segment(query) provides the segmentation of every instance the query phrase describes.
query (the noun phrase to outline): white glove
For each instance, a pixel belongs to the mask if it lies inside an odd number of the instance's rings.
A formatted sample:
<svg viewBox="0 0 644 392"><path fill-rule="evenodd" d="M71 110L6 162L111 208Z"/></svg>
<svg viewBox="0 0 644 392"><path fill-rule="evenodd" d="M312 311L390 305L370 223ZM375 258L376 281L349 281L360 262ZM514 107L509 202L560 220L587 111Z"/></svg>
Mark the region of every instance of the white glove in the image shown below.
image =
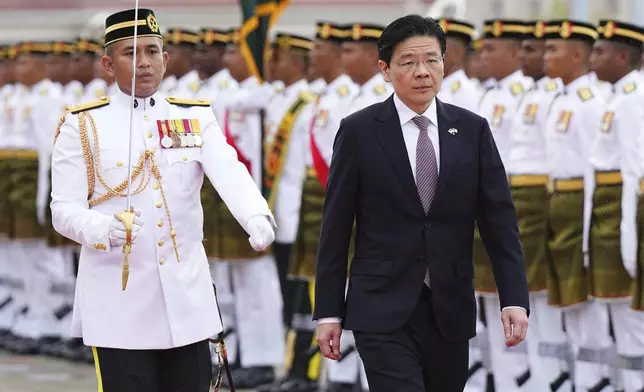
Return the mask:
<svg viewBox="0 0 644 392"><path fill-rule="evenodd" d="M123 222L117 218L114 218L109 225L109 232L108 236L112 247L118 247L124 245L126 242L126 235L125 226ZM137 211L133 220L132 231L132 243L135 243L136 238L139 231L144 222L139 218L140 214L140 211Z"/></svg>
<svg viewBox="0 0 644 392"><path fill-rule="evenodd" d="M590 266L589 254L586 252L584 252L583 257L584 268L589 268Z"/></svg>
<svg viewBox="0 0 644 392"><path fill-rule="evenodd" d="M636 278L637 274L637 264L636 260L623 260L623 265L626 271L629 275L632 278Z"/></svg>
<svg viewBox="0 0 644 392"><path fill-rule="evenodd" d="M255 251L261 251L267 248L275 240L275 233L268 217L264 215L257 215L250 218L247 224L247 231L250 236L249 241L250 244Z"/></svg>

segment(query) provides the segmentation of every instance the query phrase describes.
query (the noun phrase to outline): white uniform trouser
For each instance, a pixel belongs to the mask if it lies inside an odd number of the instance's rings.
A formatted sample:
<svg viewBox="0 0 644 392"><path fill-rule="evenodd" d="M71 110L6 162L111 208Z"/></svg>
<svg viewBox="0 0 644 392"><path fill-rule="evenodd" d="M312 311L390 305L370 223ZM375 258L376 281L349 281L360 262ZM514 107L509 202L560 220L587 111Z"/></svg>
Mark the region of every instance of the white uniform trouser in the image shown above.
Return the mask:
<svg viewBox="0 0 644 392"><path fill-rule="evenodd" d="M242 367L267 366L278 366L284 363L285 332L282 322L282 311L283 305L277 269L273 258L270 254L253 259L224 262L219 261L211 263L211 273L216 286L221 308L227 308L220 302L230 301L226 296L232 297L234 313L232 317L235 321L231 324L226 323L231 320L229 315L223 320L225 329L232 324L237 332ZM229 276L229 289L227 294L224 280ZM231 345L231 341L226 341L227 346ZM229 275L225 274L227 268Z"/></svg>
<svg viewBox="0 0 644 392"><path fill-rule="evenodd" d="M513 351L507 350L505 346L505 339L503 326L501 320L500 303L498 297L484 294L483 298L485 305L485 313L487 325L490 355L492 364L492 370L494 374L495 392L507 392L528 391L529 382L520 388L517 384L517 379L528 370L528 363L526 354L520 350L525 344L524 342Z"/></svg>
<svg viewBox="0 0 644 392"><path fill-rule="evenodd" d="M608 304L612 321L618 356L626 358L639 358L640 365L644 356L644 312L632 311L630 302L618 302ZM623 366L620 371L624 389L625 392L640 392L644 387L644 369L629 369Z"/></svg>
<svg viewBox="0 0 644 392"><path fill-rule="evenodd" d="M609 350L613 344L610 334L609 319L608 311L605 305L594 301L590 301L563 310L566 332L572 345L575 356L575 389L584 391L598 384L601 380L609 375L609 370L607 366L597 362L582 360L578 358L580 351L589 351L599 353L603 350Z"/></svg>
<svg viewBox="0 0 644 392"><path fill-rule="evenodd" d="M528 339L526 339L529 363L531 371L531 380L537 391L550 391L550 384L569 368L565 358L554 356L555 351L562 355L568 346L567 337L563 329L562 313L560 309L548 305L546 293L536 293L530 295L530 305L531 311L529 321ZM573 382L567 382L557 391L571 391ZM540 355L540 346L544 349L545 355Z"/></svg>
<svg viewBox="0 0 644 392"><path fill-rule="evenodd" d="M468 380L464 392L484 392L486 388L487 376L488 368L491 364L484 357L484 353L481 345L485 346L487 351L487 330L485 326L481 321L479 315L482 311L481 307L477 307L476 330L476 337L471 340L469 351L469 369L478 362L482 363L483 367L474 373ZM478 305L479 294L476 292L476 299ZM474 340L479 344L473 344Z"/></svg>
<svg viewBox="0 0 644 392"><path fill-rule="evenodd" d="M19 302L19 297L22 293L19 269L16 267L20 259L16 259L15 248L15 244L5 236L0 236L0 277L3 281L0 285L0 330L10 331L13 321L17 305Z"/></svg>
<svg viewBox="0 0 644 392"><path fill-rule="evenodd" d="M58 266L51 263L47 246L43 239L25 239L19 241L24 257L21 263L23 276L25 284L26 303L29 309L25 314L21 314L16 318L13 333L21 337L36 339L47 336L58 336L60 331L59 325L52 310L56 307L56 297L51 294L52 284L57 273Z"/></svg>
<svg viewBox="0 0 644 392"><path fill-rule="evenodd" d="M328 382L339 383L354 384L360 377L360 383L363 390L368 391L369 389L363 363L355 346L355 339L352 331L343 330L340 342L340 348L343 356L341 361L327 360ZM349 355L343 355L351 346L354 350Z"/></svg>

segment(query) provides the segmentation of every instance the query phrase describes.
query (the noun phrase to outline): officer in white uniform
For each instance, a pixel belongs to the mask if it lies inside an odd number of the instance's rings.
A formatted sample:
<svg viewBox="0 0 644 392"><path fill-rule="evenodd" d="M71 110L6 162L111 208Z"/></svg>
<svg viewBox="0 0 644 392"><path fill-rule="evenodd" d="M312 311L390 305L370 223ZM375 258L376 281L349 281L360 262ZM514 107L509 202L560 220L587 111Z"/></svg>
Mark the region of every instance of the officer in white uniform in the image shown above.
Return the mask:
<svg viewBox="0 0 644 392"><path fill-rule="evenodd" d="M562 79L563 91L552 101L546 122L546 148L548 165L550 197L548 211L548 266L549 270L548 303L563 309L565 329L575 354L574 383L576 390L601 390L601 386L608 383L608 370L601 362L602 354L611 349L613 344L609 334L609 318L605 306L590 299L587 269L589 265L588 250L590 211L584 207L585 200L591 197L594 178L588 160L592 142L606 105L589 74L589 59L593 43L598 37L596 27L588 23L572 20L545 21L546 52L544 58L544 68L547 76Z"/></svg>
<svg viewBox="0 0 644 392"><path fill-rule="evenodd" d="M644 370L641 359L644 355L643 313L631 310L633 280L637 275L637 261L636 257L637 231L635 225L638 184L637 164L638 143L644 121L644 96L638 66L644 41L644 29L629 23L612 20L601 20L598 28L599 40L595 42L591 62L599 79L612 86L612 97L607 104L596 132L589 159L595 176L593 198L586 207L592 210L590 230L590 251L591 295L609 308L618 359L614 365L620 371L624 390L628 392L640 391L644 386Z"/></svg>
<svg viewBox="0 0 644 392"><path fill-rule="evenodd" d="M250 234L249 242L256 251L263 251L274 239L272 215L258 188L225 139L213 115L208 101L167 97L158 92L167 59L157 21L152 10L138 9L138 20L134 20L135 10L122 11L107 17L105 40L106 49L105 68L114 76L122 92L95 102L74 107L56 137L52 160L52 218L57 231L82 245L71 334L93 348L100 391L112 392L165 390L207 392L212 378L210 353L207 339L222 330L202 238L203 214L200 201L200 189L205 173L244 230ZM132 60L136 49L136 91L131 93ZM134 23L138 30L137 48L133 48ZM125 210L128 194L131 198L132 212ZM128 114L131 110L135 116L131 128ZM131 155L125 148L131 136ZM127 175L131 171L133 179L129 188Z"/></svg>
<svg viewBox="0 0 644 392"><path fill-rule="evenodd" d="M496 82L481 98L478 114L487 119L502 160L507 165L510 148L510 135L513 130L512 121L524 92L531 87L533 81L522 74L519 57L521 41L525 36L525 23L514 20L485 20L480 54L483 65L490 73ZM488 343L495 387L497 392L514 392L520 390L525 384L528 391L530 384L526 385L528 366L526 355L522 351L524 344L510 350L504 348L500 310L501 308L492 272L492 266L477 230L474 245L475 288L483 299Z"/></svg>

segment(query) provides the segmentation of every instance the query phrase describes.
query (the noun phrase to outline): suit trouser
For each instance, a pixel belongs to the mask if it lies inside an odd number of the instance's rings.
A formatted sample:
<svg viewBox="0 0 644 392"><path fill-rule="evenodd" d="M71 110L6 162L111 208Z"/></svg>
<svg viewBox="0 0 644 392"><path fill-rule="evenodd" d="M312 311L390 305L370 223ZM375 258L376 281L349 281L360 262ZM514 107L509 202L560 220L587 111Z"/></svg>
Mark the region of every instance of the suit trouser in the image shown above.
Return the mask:
<svg viewBox="0 0 644 392"><path fill-rule="evenodd" d="M608 304L612 321L618 357L618 362L622 380L625 392L640 392L644 387L644 369L642 368L644 364L644 312L639 312L631 309L630 302L618 302Z"/></svg>
<svg viewBox="0 0 644 392"><path fill-rule="evenodd" d="M467 379L468 363L468 340L456 343L446 341L439 332L434 315L431 291L424 285L416 307L405 324L397 330L389 333L374 333L354 331L357 348L364 363L371 392L390 392L394 391L415 392L462 392Z"/></svg>
<svg viewBox="0 0 644 392"><path fill-rule="evenodd" d="M489 351L487 333L486 327L479 316L483 314L483 308L479 306L477 307L476 330L476 336L470 341L469 350L469 371L474 373L469 376L464 392L482 392L486 391L487 374L492 371L489 359ZM476 293L476 298L478 304L479 302L480 294ZM480 368L474 371L474 366L476 366L480 364Z"/></svg>
<svg viewBox="0 0 644 392"><path fill-rule="evenodd" d="M292 248L292 244L273 243L272 248L276 263L282 296L283 299L291 298L295 295L296 283L287 277ZM286 327L290 326L293 316L294 309L292 301L284 300L283 303L283 322Z"/></svg>
<svg viewBox="0 0 644 392"><path fill-rule="evenodd" d="M611 348L613 344L610 334L609 319L608 312L604 304L593 301L584 302L563 310L565 327L575 355L575 388L582 391L596 386L604 378L608 376L608 366L595 359L600 356L602 352Z"/></svg>
<svg viewBox="0 0 644 392"><path fill-rule="evenodd" d="M240 362L243 367L266 366L277 366L282 364L284 360L284 330L282 322L282 301L277 272L273 257L268 254L257 258L227 262L218 261L212 264L211 273L217 289L218 299L226 312L222 311L222 318L224 322L224 328L235 328L239 345ZM233 305L233 314L231 318L229 308L230 300L226 296L232 297ZM229 285L226 287L226 268L229 272ZM232 344L231 340L227 340L227 346ZM228 292L224 289L229 288Z"/></svg>
<svg viewBox="0 0 644 392"><path fill-rule="evenodd" d="M103 392L208 392L212 379L212 367L208 340L181 347L165 350L128 350L108 348L92 348L96 370L98 385L98 391Z"/></svg>

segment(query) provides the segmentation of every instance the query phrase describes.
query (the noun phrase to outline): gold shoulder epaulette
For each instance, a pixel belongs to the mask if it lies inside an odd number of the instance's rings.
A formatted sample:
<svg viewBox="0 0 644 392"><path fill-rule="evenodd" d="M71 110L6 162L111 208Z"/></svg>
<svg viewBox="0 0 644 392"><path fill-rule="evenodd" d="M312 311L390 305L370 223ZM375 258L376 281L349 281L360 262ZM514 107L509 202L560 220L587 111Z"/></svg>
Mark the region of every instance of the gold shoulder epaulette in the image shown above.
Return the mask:
<svg viewBox="0 0 644 392"><path fill-rule="evenodd" d="M511 85L511 91L514 96L518 95L524 92L524 87L520 82L516 82Z"/></svg>
<svg viewBox="0 0 644 392"><path fill-rule="evenodd" d="M299 97L307 102L312 102L314 99L315 101L315 95L311 92L307 91L303 91L299 93Z"/></svg>
<svg viewBox="0 0 644 392"><path fill-rule="evenodd" d="M624 84L623 91L626 95L627 94L634 92L636 90L637 86L635 82L631 82L625 85Z"/></svg>
<svg viewBox="0 0 644 392"><path fill-rule="evenodd" d="M451 86L450 88L452 93L456 93L460 89L462 85L460 81L455 81Z"/></svg>
<svg viewBox="0 0 644 392"><path fill-rule="evenodd" d="M381 84L379 84L375 86L373 90L374 94L378 96L385 94L387 90L386 89L385 85Z"/></svg>
<svg viewBox="0 0 644 392"><path fill-rule="evenodd" d="M184 107L200 106L203 107L210 107L212 101L205 99L188 99L173 97L167 97L166 99L168 103Z"/></svg>
<svg viewBox="0 0 644 392"><path fill-rule="evenodd" d="M343 85L343 86L338 87L337 92L339 95L343 97L348 95L349 94L349 90L348 87Z"/></svg>
<svg viewBox="0 0 644 392"><path fill-rule="evenodd" d="M84 104L74 105L68 108L72 114L77 114L89 110L102 107L108 105L110 102L110 97L104 96L99 99Z"/></svg>
<svg viewBox="0 0 644 392"><path fill-rule="evenodd" d="M586 101L592 99L594 96L591 90L591 89L584 87L577 89L577 93L580 99L585 102Z"/></svg>
<svg viewBox="0 0 644 392"><path fill-rule="evenodd" d="M546 84L545 89L546 92L551 92L557 89L557 84L556 82L551 80Z"/></svg>

